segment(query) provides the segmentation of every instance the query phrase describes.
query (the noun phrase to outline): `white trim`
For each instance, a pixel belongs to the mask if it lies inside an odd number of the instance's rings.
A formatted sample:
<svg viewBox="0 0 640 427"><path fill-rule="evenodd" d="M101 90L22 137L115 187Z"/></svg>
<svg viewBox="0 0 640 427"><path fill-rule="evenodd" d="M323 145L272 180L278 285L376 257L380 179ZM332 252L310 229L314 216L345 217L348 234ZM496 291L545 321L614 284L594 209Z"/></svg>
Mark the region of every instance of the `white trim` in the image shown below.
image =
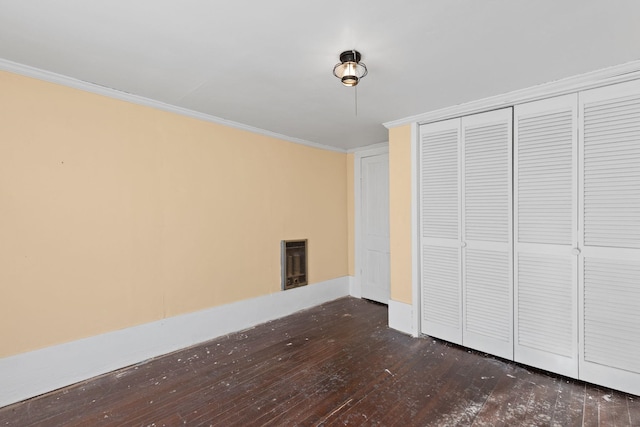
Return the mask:
<svg viewBox="0 0 640 427"><path fill-rule="evenodd" d="M350 296L357 298L362 298L362 294L361 290L360 283L357 281L355 276L348 276L349 284L349 292Z"/></svg>
<svg viewBox="0 0 640 427"><path fill-rule="evenodd" d="M384 142L378 143L359 147L353 148L346 151L347 153L351 154L359 152L372 150L385 147L388 149L388 141Z"/></svg>
<svg viewBox="0 0 640 427"><path fill-rule="evenodd" d="M354 290L359 293L359 298L361 298L362 293L361 274L362 262L361 258L362 254L362 232L361 209L362 198L361 189L361 158L385 154L389 153L389 146L388 142L378 144L374 144L357 150L353 152L354 156L354 227L355 231L354 244L354 264L355 273Z"/></svg>
<svg viewBox="0 0 640 427"><path fill-rule="evenodd" d="M392 128L416 122L425 123L458 117L543 99L627 81L640 78L640 60L634 61L558 80L466 103L383 123L385 127Z"/></svg>
<svg viewBox="0 0 640 427"><path fill-rule="evenodd" d="M222 118L140 96L81 80L0 58L0 69L9 72L57 84L132 103L205 121L265 136L287 141L315 148L342 153L348 152L343 149L297 138L258 128Z"/></svg>
<svg viewBox="0 0 640 427"><path fill-rule="evenodd" d="M388 153L389 149L389 145L388 141L386 142L380 143L362 147L355 149L349 152L354 154L354 158L357 157L366 157L378 155Z"/></svg>
<svg viewBox="0 0 640 427"><path fill-rule="evenodd" d="M414 328L413 323L413 314L414 312L412 304L402 303L404 302L395 301L390 299L388 302L388 317L389 327L399 331L413 336L417 336L417 332Z"/></svg>
<svg viewBox="0 0 640 427"><path fill-rule="evenodd" d="M0 359L0 407L44 393L155 357L210 340L223 335L248 328L332 300L349 295L349 279L345 276L323 282L183 315L173 317L154 322Z"/></svg>
<svg viewBox="0 0 640 427"><path fill-rule="evenodd" d="M360 218L361 212L361 158L357 151L354 155L354 180L353 184L354 196L354 272L354 288L359 294L361 299L361 266L360 259L362 248L361 222Z"/></svg>
<svg viewBox="0 0 640 427"><path fill-rule="evenodd" d="M413 335L417 337L421 332L420 316L421 310L420 306L421 298L421 271L420 232L420 208L419 203L420 197L419 174L419 127L417 123L412 123L411 126L411 246L412 272L411 276L412 280L412 319Z"/></svg>

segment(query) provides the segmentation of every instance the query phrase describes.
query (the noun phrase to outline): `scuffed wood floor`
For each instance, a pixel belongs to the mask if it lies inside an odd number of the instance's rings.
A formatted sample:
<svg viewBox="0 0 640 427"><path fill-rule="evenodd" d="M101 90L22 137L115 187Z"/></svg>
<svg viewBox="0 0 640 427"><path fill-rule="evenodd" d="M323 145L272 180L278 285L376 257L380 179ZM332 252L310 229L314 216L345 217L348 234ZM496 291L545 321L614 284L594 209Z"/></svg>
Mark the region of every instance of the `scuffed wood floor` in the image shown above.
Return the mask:
<svg viewBox="0 0 640 427"><path fill-rule="evenodd" d="M352 298L343 298L257 327L124 369L17 404L0 408L0 426L201 426L315 426L320 425L443 426L640 426L640 398L547 374L429 338L411 338L388 328L386 306Z"/></svg>

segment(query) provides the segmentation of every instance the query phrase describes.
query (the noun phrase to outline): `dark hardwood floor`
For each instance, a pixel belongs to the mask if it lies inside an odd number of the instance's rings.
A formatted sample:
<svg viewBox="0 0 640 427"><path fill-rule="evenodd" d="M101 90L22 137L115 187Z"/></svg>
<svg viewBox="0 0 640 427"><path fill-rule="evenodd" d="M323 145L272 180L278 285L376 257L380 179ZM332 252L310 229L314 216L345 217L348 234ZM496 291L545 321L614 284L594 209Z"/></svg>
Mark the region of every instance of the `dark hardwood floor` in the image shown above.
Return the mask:
<svg viewBox="0 0 640 427"><path fill-rule="evenodd" d="M0 409L0 426L180 426L263 426L371 425L394 426L640 426L640 398L541 372L429 338L412 338L387 328L387 306L352 298L344 298L287 317L130 367L35 398Z"/></svg>

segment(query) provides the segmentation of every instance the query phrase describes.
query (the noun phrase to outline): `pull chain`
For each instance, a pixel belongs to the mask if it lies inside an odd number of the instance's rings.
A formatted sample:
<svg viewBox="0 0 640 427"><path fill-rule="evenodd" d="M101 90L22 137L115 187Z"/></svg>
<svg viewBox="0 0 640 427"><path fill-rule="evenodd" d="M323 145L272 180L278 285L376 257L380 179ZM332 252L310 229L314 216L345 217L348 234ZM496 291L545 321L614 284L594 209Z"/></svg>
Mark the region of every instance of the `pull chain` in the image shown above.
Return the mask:
<svg viewBox="0 0 640 427"><path fill-rule="evenodd" d="M358 114L358 108L357 91L357 85L354 87L355 91L355 115L357 118Z"/></svg>

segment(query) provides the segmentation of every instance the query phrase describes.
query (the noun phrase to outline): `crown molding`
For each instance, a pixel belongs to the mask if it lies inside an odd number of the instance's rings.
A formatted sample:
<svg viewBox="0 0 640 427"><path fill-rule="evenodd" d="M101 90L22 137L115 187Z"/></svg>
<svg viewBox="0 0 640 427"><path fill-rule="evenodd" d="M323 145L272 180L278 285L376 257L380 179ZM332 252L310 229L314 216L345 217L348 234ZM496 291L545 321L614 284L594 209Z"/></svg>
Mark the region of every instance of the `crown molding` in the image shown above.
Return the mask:
<svg viewBox="0 0 640 427"><path fill-rule="evenodd" d="M386 142L383 142L367 145L349 149L346 152L349 154L359 153L360 152L382 148L387 148L388 146L388 141L384 141Z"/></svg>
<svg viewBox="0 0 640 427"><path fill-rule="evenodd" d="M494 96L453 106L384 123L382 124L388 129L413 123L426 123L478 113L511 106L599 87L623 82L640 78L640 60L634 61L590 72Z"/></svg>
<svg viewBox="0 0 640 427"><path fill-rule="evenodd" d="M315 148L342 153L346 153L346 150L298 138L288 136L215 116L207 114L170 104L85 81L0 58L0 70L9 72L69 87L116 99L132 103L213 123L261 135Z"/></svg>

